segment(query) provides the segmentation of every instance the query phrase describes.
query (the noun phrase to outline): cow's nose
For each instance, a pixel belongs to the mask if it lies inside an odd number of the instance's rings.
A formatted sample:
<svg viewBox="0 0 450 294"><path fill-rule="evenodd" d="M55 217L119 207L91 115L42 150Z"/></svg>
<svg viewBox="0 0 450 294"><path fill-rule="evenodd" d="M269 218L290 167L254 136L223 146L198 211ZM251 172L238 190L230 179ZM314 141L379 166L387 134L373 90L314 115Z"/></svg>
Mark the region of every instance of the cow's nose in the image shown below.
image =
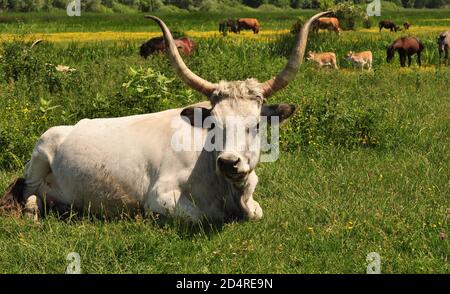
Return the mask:
<svg viewBox="0 0 450 294"><path fill-rule="evenodd" d="M221 171L228 173L233 173L237 172L237 166L240 161L240 158L235 156L230 156L232 157L219 157L217 160L218 166Z"/></svg>

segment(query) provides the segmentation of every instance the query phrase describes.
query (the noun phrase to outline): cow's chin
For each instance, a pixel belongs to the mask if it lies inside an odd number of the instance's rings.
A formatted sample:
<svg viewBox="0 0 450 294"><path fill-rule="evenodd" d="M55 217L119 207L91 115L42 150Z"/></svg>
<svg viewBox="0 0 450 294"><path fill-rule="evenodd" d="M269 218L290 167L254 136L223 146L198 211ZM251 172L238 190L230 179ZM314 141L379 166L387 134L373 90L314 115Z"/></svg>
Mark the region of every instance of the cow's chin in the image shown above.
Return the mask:
<svg viewBox="0 0 450 294"><path fill-rule="evenodd" d="M227 181L231 182L231 183L239 185L240 184L245 183L247 179L250 172L245 172L229 173L220 171L221 175L223 175Z"/></svg>
<svg viewBox="0 0 450 294"><path fill-rule="evenodd" d="M234 182L241 182L245 181L248 175L248 173L246 172L240 172L242 173L225 174L225 177L228 179L233 181Z"/></svg>

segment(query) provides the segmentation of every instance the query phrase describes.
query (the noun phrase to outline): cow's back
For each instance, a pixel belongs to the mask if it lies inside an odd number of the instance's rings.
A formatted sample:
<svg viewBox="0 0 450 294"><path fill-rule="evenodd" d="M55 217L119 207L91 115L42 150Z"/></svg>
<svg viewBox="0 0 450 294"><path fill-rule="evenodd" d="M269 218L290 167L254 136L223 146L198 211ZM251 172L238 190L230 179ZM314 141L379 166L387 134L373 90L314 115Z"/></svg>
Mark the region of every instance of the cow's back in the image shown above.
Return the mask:
<svg viewBox="0 0 450 294"><path fill-rule="evenodd" d="M83 120L76 124L59 147L51 168L63 196L62 203L73 204L80 209L90 208L93 213L104 213L98 209L116 209L124 206L128 208L141 207L145 202L149 191L156 182L171 168L178 168L177 164L183 163L183 156L178 154L179 160L175 162L171 142L173 131L171 127L172 120L180 120L180 108L157 113L118 118ZM188 157L184 162L192 163L192 158ZM111 215L117 212L111 210Z"/></svg>

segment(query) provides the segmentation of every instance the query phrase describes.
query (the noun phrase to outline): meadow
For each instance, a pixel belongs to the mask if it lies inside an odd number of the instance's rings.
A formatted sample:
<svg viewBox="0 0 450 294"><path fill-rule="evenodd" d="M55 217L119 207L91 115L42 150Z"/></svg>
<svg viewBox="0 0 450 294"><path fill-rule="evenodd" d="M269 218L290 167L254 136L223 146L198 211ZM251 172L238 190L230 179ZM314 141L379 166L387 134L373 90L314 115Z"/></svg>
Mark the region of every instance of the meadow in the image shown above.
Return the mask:
<svg viewBox="0 0 450 294"><path fill-rule="evenodd" d="M235 222L216 227L205 225L191 228L177 222L143 219L102 220L93 218L58 220L53 214L38 222L22 218L0 217L0 273L64 273L68 262L65 258L69 252L79 252L83 273L365 273L368 263L365 257L371 252L380 253L382 273L449 273L450 183L450 67L439 61L435 37L446 27L450 28L450 10L401 10L383 15L400 23L407 19L414 25L409 32L392 33L374 28L343 32L341 36L326 32L310 35L307 50L337 52L339 70L318 70L312 63L304 62L296 79L270 99L271 103L295 103L299 110L281 128L280 157L275 163L261 163L256 171L260 179L254 196L263 208L265 218L256 222ZM62 14L2 14L0 22L0 195L12 178L21 175L36 141L43 132L51 126L73 124L83 118L111 117L153 112L205 100L201 95L190 90L177 78L166 57L160 53L144 60L138 54L140 44L159 30L140 14L97 15L87 14L78 18L69 18ZM262 21L262 32L257 37L248 32L224 37L216 33L219 14L160 14L172 30L184 32L196 40L198 49L184 61L194 72L211 81L244 79L254 77L261 81L271 78L284 66L294 41L288 31L297 17L313 15L314 11L249 13ZM421 38L426 47L420 69L415 63L409 68L400 68L398 55L390 65L385 62L385 49L396 37L413 34ZM342 58L349 50L373 50L375 68L370 72L359 70ZM77 69L69 74L57 72L53 66L60 63ZM38 36L47 40L29 51L29 45Z"/></svg>

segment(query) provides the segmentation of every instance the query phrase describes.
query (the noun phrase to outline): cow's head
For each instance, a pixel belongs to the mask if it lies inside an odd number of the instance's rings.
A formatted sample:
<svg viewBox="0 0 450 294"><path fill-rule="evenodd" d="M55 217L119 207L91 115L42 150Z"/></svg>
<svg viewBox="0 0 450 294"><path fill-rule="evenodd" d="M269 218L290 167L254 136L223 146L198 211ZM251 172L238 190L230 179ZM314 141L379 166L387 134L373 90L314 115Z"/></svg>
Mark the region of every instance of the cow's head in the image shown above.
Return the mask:
<svg viewBox="0 0 450 294"><path fill-rule="evenodd" d="M314 52L310 51L308 51L306 59L309 61L312 60L314 60L315 54Z"/></svg>
<svg viewBox="0 0 450 294"><path fill-rule="evenodd" d="M352 59L353 55L353 51L349 51L345 56L345 59L350 60Z"/></svg>
<svg viewBox="0 0 450 294"><path fill-rule="evenodd" d="M441 55L444 51L446 45L445 38L446 40L446 36L445 34L441 34L437 39L438 49L440 55L441 57Z"/></svg>
<svg viewBox="0 0 450 294"><path fill-rule="evenodd" d="M387 56L386 60L389 64L391 62L395 54L395 49L393 45L390 45L387 49L386 54L387 52Z"/></svg>
<svg viewBox="0 0 450 294"><path fill-rule="evenodd" d="M285 68L275 77L262 83L254 79L248 79L244 81L221 81L217 83L212 83L194 74L184 63L178 51L170 31L162 20L153 16L146 16L157 22L163 32L166 44L167 53L177 74L187 85L208 97L212 108L187 107L180 114L183 118L188 120L195 127L209 128L209 133L216 133L221 132L221 137L223 149L215 151L217 171L224 175L227 179L233 182L243 182L251 171L255 168L259 160L260 147L259 149L260 135L257 127L261 121L261 117L265 117L270 124L272 117L276 117L280 122L292 115L295 109L294 105L284 104L266 105L267 99L277 91L285 87L295 76L303 59L309 30L311 23L329 12L323 12L312 17L303 27L297 37L296 45Z"/></svg>

